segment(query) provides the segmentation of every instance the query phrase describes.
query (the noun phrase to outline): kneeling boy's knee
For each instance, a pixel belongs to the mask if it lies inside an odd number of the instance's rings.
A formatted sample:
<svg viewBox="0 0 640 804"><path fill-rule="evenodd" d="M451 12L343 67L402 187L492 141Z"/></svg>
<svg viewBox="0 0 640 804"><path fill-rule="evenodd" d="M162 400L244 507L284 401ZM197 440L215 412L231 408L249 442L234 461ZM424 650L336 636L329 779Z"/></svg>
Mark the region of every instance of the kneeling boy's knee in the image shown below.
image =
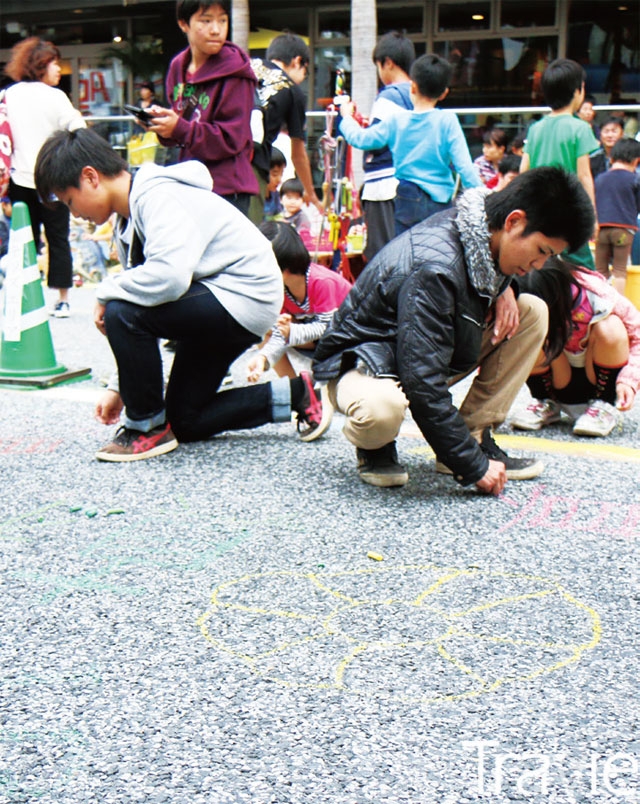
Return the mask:
<svg viewBox="0 0 640 804"><path fill-rule="evenodd" d="M405 415L407 404L406 398L400 389L394 385L394 389L386 388L374 396L363 397L353 402L345 412L347 416L350 428L354 434L368 434L369 439L374 431L381 446L396 438Z"/></svg>

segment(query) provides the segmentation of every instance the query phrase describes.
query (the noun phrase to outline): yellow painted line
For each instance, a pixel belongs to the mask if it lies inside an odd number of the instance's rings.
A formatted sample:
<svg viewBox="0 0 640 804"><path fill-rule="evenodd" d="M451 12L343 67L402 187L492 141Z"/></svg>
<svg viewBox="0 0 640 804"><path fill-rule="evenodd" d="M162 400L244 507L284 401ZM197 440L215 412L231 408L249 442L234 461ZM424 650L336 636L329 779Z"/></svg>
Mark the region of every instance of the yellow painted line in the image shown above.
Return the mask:
<svg viewBox="0 0 640 804"><path fill-rule="evenodd" d="M574 456L617 462L640 463L640 449L614 445L598 442L559 441L538 437L494 434L495 441L506 450L515 449L533 452ZM426 443L424 446L411 449L410 453L434 457L434 453ZM400 435L415 438L423 438L420 431L402 430Z"/></svg>

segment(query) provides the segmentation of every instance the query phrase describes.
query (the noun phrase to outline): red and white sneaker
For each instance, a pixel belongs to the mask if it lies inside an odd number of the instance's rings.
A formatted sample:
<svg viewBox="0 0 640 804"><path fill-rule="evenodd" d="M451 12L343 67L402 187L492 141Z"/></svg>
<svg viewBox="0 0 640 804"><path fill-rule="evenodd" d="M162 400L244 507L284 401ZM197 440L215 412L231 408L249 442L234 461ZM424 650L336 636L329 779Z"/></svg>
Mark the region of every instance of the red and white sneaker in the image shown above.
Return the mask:
<svg viewBox="0 0 640 804"><path fill-rule="evenodd" d="M334 410L329 398L326 386L321 389L319 397L312 380L311 375L304 370L300 375L305 387L303 400L297 416L297 429L300 440L307 442L315 440L324 434L330 425Z"/></svg>
<svg viewBox="0 0 640 804"><path fill-rule="evenodd" d="M128 462L146 459L167 453L177 448L178 444L169 424L167 423L157 427L146 433L122 426L117 431L113 441L98 450L95 456L98 460L113 462Z"/></svg>

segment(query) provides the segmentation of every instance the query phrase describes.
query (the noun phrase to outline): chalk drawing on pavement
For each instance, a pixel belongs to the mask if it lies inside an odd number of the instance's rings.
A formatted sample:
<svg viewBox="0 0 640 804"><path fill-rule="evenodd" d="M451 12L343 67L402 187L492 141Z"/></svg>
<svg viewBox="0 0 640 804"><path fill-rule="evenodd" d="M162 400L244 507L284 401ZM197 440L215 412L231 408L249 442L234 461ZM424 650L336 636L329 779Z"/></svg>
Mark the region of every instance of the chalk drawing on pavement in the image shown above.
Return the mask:
<svg viewBox="0 0 640 804"><path fill-rule="evenodd" d="M420 565L333 572L274 571L247 575L218 585L213 594L210 609L197 620L202 634L213 647L245 665L261 677L289 687L337 691L364 696L428 703L458 700L497 691L506 684L528 683L577 663L602 638L598 612L553 580L532 575Z"/></svg>

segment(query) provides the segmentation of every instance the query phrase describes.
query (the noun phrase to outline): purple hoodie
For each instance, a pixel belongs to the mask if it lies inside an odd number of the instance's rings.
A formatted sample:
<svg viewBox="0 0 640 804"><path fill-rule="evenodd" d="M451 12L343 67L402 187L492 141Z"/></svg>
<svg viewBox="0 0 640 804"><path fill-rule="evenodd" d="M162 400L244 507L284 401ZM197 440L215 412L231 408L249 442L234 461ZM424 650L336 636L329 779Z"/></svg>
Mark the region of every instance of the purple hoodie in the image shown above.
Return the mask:
<svg viewBox="0 0 640 804"><path fill-rule="evenodd" d="M233 43L225 42L221 51L215 56L210 56L205 64L187 79L187 69L191 60L190 48L186 49L173 58L166 77L166 94L174 110L180 117L171 139L163 143L180 145L180 161L197 159L206 165L214 181L214 192L223 196L238 193L258 193L258 184L251 165L252 141L250 122L256 80L247 55Z"/></svg>

